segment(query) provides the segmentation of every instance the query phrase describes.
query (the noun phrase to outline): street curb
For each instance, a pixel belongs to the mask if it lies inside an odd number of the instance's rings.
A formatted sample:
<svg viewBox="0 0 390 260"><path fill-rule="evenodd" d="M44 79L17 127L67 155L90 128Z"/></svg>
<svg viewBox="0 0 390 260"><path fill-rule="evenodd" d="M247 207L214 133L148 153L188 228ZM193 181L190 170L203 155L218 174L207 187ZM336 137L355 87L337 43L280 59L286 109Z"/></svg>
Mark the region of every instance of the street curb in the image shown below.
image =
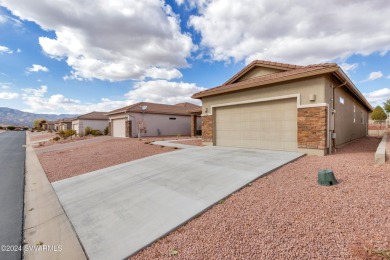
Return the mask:
<svg viewBox="0 0 390 260"><path fill-rule="evenodd" d="M386 144L387 134L385 134L382 139L380 143L377 148L376 152L375 153L375 164L378 165L384 164L386 160Z"/></svg>
<svg viewBox="0 0 390 260"><path fill-rule="evenodd" d="M64 211L52 186L48 180L46 175L31 145L30 138L27 132L26 137L26 163L24 205L24 242L25 246L24 259L37 259L41 260L62 259L87 259L82 247L73 228L73 227ZM34 249L31 248L38 245L42 245L38 248Z"/></svg>

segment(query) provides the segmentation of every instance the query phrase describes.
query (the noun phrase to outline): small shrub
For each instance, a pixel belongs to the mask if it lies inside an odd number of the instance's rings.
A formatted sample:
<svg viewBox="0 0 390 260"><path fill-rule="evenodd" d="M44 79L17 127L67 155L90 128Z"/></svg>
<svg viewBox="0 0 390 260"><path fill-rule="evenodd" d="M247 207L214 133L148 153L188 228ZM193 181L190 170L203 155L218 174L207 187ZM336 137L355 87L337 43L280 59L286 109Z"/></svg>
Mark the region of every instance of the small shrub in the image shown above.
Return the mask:
<svg viewBox="0 0 390 260"><path fill-rule="evenodd" d="M108 135L109 133L109 127L107 126L104 130L104 135Z"/></svg>
<svg viewBox="0 0 390 260"><path fill-rule="evenodd" d="M87 126L84 130L84 132L86 136L92 134L92 130L93 130L91 127Z"/></svg>
<svg viewBox="0 0 390 260"><path fill-rule="evenodd" d="M102 134L100 130L96 129L92 129L91 132L92 135L95 136L101 136Z"/></svg>
<svg viewBox="0 0 390 260"><path fill-rule="evenodd" d="M52 139L55 141L57 141L61 139L59 136L57 136Z"/></svg>
<svg viewBox="0 0 390 260"><path fill-rule="evenodd" d="M62 130L58 132L58 135L62 138L66 139L65 135L65 131Z"/></svg>
<svg viewBox="0 0 390 260"><path fill-rule="evenodd" d="M72 129L67 130L65 131L65 135L68 137L71 137L72 139L72 136L76 135L76 131Z"/></svg>

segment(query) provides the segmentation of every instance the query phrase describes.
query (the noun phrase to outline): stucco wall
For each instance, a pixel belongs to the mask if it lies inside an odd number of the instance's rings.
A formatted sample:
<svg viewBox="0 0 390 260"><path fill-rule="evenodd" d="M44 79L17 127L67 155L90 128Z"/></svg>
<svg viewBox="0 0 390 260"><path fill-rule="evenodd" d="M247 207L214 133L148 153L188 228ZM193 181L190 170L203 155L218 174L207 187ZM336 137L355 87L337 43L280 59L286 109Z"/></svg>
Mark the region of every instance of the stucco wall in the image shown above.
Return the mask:
<svg viewBox="0 0 390 260"><path fill-rule="evenodd" d="M96 129L102 131L100 132L104 133L104 129L108 126L108 120L75 120L73 121L72 122L72 129L76 130L76 131L79 135L80 133L84 134L84 131L86 127L91 127L92 129Z"/></svg>
<svg viewBox="0 0 390 260"><path fill-rule="evenodd" d="M170 115L156 114L145 114L143 115L139 113L130 114L135 117L137 122L133 128L137 128L135 132L133 130L133 136L138 133L138 123L143 119L147 132L141 136L157 136L160 132L160 135L167 136L167 135L172 136L180 135L183 136L187 136L191 135L191 117L189 116ZM176 118L176 120L172 120L169 118Z"/></svg>
<svg viewBox="0 0 390 260"><path fill-rule="evenodd" d="M191 116L174 115L154 114L131 113L126 115L124 114L114 115L116 116L110 116L110 119L128 117L129 115L129 120L132 121L132 137L138 137L138 129L139 123L143 121L146 129L146 133L142 133L142 136L158 136L158 134L165 136L174 136L178 135L185 136L191 136ZM172 120L169 118L176 118L176 120Z"/></svg>
<svg viewBox="0 0 390 260"><path fill-rule="evenodd" d="M307 80L294 81L287 83L281 84L277 84L266 86L261 86L257 88L242 91L234 93L229 93L216 96L209 97L205 97L202 99L203 105L202 104L203 113L205 113L205 109L207 108L209 114L211 111L211 106L227 103L252 100L257 99L268 98L278 96L288 95L295 94L300 94L301 104L310 104L321 103L325 102L325 90L324 86L326 81L325 75L320 77L316 77L305 79ZM312 94L316 94L316 98L315 102L311 102L308 97Z"/></svg>
<svg viewBox="0 0 390 260"><path fill-rule="evenodd" d="M336 134L336 139L335 144L339 145L350 141L367 135L367 126L368 112L366 108L358 101L347 91L342 87L335 89L335 123L334 127ZM344 100L344 104L340 102L340 97Z"/></svg>

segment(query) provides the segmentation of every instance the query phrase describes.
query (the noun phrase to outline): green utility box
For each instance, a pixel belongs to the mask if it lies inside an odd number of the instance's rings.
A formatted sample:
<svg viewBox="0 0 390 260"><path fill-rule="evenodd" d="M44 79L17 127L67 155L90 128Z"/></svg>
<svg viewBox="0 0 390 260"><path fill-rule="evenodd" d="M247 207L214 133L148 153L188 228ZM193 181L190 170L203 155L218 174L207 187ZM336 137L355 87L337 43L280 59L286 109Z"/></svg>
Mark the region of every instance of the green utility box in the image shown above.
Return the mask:
<svg viewBox="0 0 390 260"><path fill-rule="evenodd" d="M337 184L337 181L332 170L327 170L328 169L324 170L319 170L318 173L318 184L324 186L331 186Z"/></svg>

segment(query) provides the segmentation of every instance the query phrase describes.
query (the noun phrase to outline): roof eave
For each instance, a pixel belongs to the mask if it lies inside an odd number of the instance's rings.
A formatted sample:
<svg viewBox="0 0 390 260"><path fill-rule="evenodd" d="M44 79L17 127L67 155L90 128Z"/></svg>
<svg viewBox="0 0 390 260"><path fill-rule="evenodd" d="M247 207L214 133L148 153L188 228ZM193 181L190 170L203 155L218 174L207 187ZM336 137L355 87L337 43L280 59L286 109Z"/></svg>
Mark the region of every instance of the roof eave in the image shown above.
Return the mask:
<svg viewBox="0 0 390 260"><path fill-rule="evenodd" d="M125 113L128 111L126 110L121 110L123 111L112 112L104 114L104 115L108 116L118 114Z"/></svg>
<svg viewBox="0 0 390 260"><path fill-rule="evenodd" d="M288 75L284 77L274 79L270 79L263 82L256 82L256 80L251 81L246 84L243 84L246 81L240 82L242 85L240 85L236 88L230 89L223 89L208 92L204 93L196 93L192 95L192 98L196 99L200 99L204 97L207 97L237 91L252 88L254 87L267 85L281 82L293 80L307 77L325 74L334 72L338 70L338 68L336 67L328 67L312 71L299 73L294 75Z"/></svg>
<svg viewBox="0 0 390 260"><path fill-rule="evenodd" d="M372 112L373 111L373 107L371 105L362 94L356 87L352 81L349 78L343 71L340 67L337 71L335 71L336 76L338 76L342 80L347 82L347 85L346 85L351 92Z"/></svg>

